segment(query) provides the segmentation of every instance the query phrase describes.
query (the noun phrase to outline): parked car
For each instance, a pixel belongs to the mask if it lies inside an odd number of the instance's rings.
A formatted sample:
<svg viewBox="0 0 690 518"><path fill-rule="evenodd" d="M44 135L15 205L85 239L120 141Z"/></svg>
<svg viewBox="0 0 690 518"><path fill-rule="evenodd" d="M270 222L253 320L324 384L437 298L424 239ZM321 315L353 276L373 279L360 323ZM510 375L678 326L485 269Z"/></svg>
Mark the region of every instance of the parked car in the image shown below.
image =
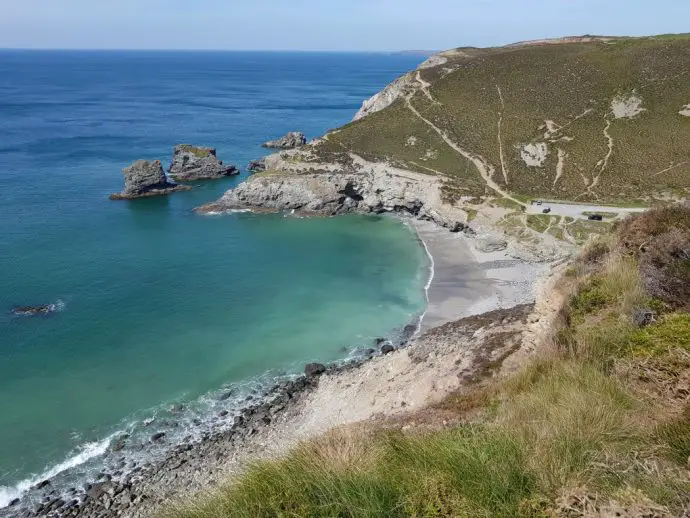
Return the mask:
<svg viewBox="0 0 690 518"><path fill-rule="evenodd" d="M603 220L603 216L598 214L593 214L588 216L588 219L594 221L601 221Z"/></svg>

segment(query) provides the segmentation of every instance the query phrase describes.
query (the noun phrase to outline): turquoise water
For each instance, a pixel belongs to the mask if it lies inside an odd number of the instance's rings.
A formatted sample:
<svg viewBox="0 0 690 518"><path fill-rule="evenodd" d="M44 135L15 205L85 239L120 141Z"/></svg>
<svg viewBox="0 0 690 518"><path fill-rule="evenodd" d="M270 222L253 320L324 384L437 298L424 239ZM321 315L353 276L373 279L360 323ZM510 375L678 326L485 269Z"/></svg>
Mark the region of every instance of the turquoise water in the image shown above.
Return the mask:
<svg viewBox="0 0 690 518"><path fill-rule="evenodd" d="M255 384L276 375L298 372L306 361L330 361L347 356L353 349L369 346L375 337L393 334L423 311L427 260L412 231L396 219L358 216L306 219L269 215L196 216L191 208L214 199L243 178L200 184L194 191L132 202L110 202L106 195L121 188L120 168L137 158L168 158L172 145L182 142L217 146L220 158L240 165L263 154L257 145L290 129L304 129L312 137L351 118L360 101L415 64L409 57L379 55L184 53L64 53L0 52L0 130L6 138L0 144L0 403L0 491L0 507L35 478L89 461L75 470L98 469L98 457L115 431L136 429L144 419L162 415L173 401L186 404L184 434L193 422L201 426L224 405L237 405L236 398L221 403L216 394L234 385L242 396ZM58 303L62 310L49 316L26 318L11 315L13 305Z"/></svg>

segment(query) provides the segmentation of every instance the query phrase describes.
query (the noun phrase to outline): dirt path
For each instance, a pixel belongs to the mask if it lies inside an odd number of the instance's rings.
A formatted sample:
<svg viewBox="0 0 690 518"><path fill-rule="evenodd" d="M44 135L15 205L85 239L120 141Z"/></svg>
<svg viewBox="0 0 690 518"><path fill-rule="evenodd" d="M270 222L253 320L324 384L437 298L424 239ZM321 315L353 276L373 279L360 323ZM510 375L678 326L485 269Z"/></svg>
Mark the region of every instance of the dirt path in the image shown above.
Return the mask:
<svg viewBox="0 0 690 518"><path fill-rule="evenodd" d="M599 183L601 175L606 169L613 153L614 144L614 140L609 132L612 122L610 118L607 116L605 117L606 123L605 127L603 131L604 136L607 140L607 146L608 150L607 153L601 162L601 166L598 172L594 177L592 182L588 188L588 191L591 192Z"/></svg>
<svg viewBox="0 0 690 518"><path fill-rule="evenodd" d="M567 153L562 149L558 147L558 160L556 168L556 176L554 180L553 185L555 187L558 181L562 176L564 171L565 163L565 158L567 157Z"/></svg>
<svg viewBox="0 0 690 518"><path fill-rule="evenodd" d="M421 72L417 70L416 75L416 81L421 85L421 90L425 95L433 104L440 105L440 104L431 94L429 90L431 84L425 81L421 76Z"/></svg>
<svg viewBox="0 0 690 518"><path fill-rule="evenodd" d="M505 161L503 148L502 141L502 126L503 116L505 109L505 104L504 100L500 86L496 83L496 87L502 107L499 116L497 126L497 137L499 148L500 158L502 171L506 185L509 183L508 177L508 173Z"/></svg>
<svg viewBox="0 0 690 518"><path fill-rule="evenodd" d="M457 144L443 131L422 115L413 105L411 101L411 96L406 96L405 101L408 108L414 115L437 133L447 145L463 157L473 163L488 187L496 192L502 197L510 200L524 207L524 203L514 198L500 187L492 178L495 171L495 169L482 158L462 148Z"/></svg>

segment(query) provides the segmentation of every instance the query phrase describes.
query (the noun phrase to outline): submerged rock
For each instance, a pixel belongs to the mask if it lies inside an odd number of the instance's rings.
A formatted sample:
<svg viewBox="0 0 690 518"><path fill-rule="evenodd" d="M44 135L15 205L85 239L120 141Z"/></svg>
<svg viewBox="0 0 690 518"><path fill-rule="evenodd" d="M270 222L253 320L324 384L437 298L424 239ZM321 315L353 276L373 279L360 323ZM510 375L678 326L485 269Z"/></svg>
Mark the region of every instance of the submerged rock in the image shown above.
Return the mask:
<svg viewBox="0 0 690 518"><path fill-rule="evenodd" d="M176 184L168 182L160 160L154 161L137 160L135 163L123 169L123 173L125 180L125 189L120 193L111 194L110 199L115 200L127 200L155 196L166 195L178 191L191 189L191 187Z"/></svg>
<svg viewBox="0 0 690 518"><path fill-rule="evenodd" d="M174 147L173 152L173 159L168 171L171 177L177 181L190 181L216 179L228 176L238 175L240 171L235 165L224 165L222 161L217 158L215 148L199 147L185 144L181 144Z"/></svg>
<svg viewBox="0 0 690 518"><path fill-rule="evenodd" d="M288 134L280 138L275 140L269 141L263 144L263 147L269 148L286 149L291 149L305 145L308 142L303 132L289 132Z"/></svg>
<svg viewBox="0 0 690 518"><path fill-rule="evenodd" d="M17 316L32 316L49 314L58 311L58 307L57 304L45 304L47 305L27 306L16 306L12 308L12 313Z"/></svg>

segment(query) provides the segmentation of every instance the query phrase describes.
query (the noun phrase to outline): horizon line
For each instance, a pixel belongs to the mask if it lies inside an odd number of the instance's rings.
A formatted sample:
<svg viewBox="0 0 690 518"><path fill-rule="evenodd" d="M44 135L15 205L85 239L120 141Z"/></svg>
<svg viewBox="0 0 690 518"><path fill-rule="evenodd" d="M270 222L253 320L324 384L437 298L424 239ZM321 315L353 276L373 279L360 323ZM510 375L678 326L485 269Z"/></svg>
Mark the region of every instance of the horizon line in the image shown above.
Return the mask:
<svg viewBox="0 0 690 518"><path fill-rule="evenodd" d="M371 50L339 49L227 49L203 48L196 49L192 48L102 48L95 47L91 48L81 47L57 47L53 48L43 47L0 47L0 51L54 51L58 52L62 51L109 52L263 52L286 53L376 53L381 54L400 53L404 53L424 55L430 55L443 51L441 50L394 49Z"/></svg>

